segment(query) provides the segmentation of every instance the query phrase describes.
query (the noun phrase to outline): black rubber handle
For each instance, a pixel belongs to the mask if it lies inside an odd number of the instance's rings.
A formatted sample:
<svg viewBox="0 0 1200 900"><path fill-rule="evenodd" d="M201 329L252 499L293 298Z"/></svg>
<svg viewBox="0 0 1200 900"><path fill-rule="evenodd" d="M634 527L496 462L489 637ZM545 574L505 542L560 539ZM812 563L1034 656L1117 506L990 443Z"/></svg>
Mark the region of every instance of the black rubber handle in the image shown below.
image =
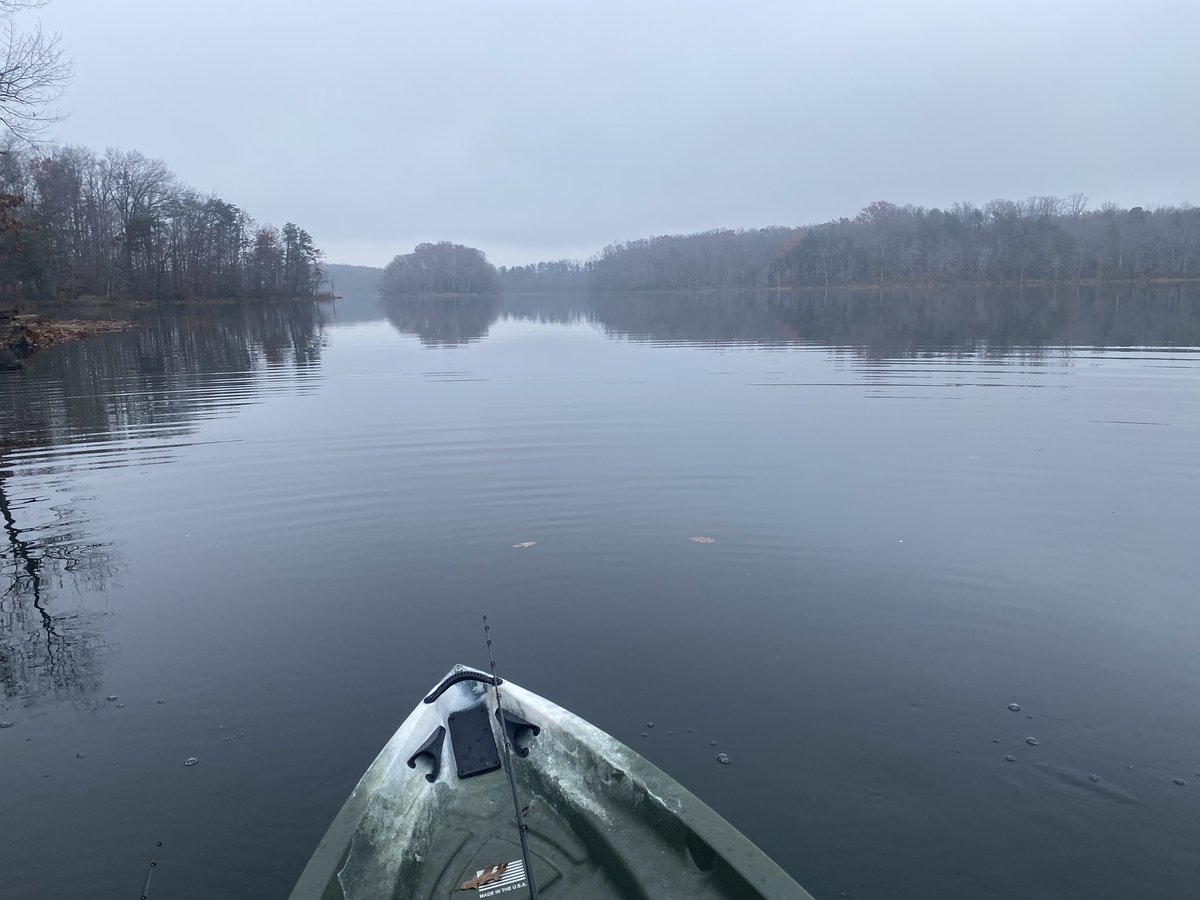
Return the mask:
<svg viewBox="0 0 1200 900"><path fill-rule="evenodd" d="M502 679L493 679L492 675L468 669L450 674L424 699L424 703L429 704L434 702L448 689L455 684L466 681L477 681L492 685L504 684Z"/></svg>

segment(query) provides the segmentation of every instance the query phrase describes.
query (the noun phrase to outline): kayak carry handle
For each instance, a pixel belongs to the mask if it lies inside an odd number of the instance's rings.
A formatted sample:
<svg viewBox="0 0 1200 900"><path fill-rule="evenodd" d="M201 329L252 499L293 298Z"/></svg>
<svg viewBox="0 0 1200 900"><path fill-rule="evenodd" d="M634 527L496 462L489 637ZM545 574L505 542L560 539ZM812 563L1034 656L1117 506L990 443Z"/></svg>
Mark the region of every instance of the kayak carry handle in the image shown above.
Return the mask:
<svg viewBox="0 0 1200 900"><path fill-rule="evenodd" d="M460 670L451 673L424 699L423 703L430 704L434 702L453 685L466 681L476 681L492 685L504 684L502 680L480 671L464 667Z"/></svg>

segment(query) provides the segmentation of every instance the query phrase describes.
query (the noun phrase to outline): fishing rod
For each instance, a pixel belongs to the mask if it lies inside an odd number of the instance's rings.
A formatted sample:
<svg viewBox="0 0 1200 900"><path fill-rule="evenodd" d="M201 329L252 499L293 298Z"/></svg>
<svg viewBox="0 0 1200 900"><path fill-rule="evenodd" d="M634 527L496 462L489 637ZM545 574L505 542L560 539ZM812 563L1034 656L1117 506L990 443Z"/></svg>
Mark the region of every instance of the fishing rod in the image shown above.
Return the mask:
<svg viewBox="0 0 1200 900"><path fill-rule="evenodd" d="M512 794L516 820L519 830L523 862L531 900L539 900L527 838L527 827L524 820L513 771L508 727L501 703L500 680L497 675L487 616L483 617L483 626L488 650L496 702L502 725L505 768Z"/></svg>
<svg viewBox="0 0 1200 900"><path fill-rule="evenodd" d="M157 852L163 845L161 841L158 841L147 871L139 900L148 900L149 889L152 875L157 865Z"/></svg>

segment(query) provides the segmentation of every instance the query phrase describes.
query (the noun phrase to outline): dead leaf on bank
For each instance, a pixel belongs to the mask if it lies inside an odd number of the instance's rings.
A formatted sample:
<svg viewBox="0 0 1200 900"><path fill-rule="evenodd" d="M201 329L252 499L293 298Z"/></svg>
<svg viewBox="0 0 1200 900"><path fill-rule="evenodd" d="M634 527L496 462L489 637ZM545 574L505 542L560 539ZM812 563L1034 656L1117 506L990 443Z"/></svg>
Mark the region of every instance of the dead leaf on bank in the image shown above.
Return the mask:
<svg viewBox="0 0 1200 900"><path fill-rule="evenodd" d="M513 545L513 549L527 549L536 545L537 541L527 541Z"/></svg>
<svg viewBox="0 0 1200 900"><path fill-rule="evenodd" d="M694 536L689 539L693 542L701 544L712 544L716 542L716 539L712 537L702 536Z"/></svg>
<svg viewBox="0 0 1200 900"><path fill-rule="evenodd" d="M508 863L501 864L484 870L471 879L463 883L457 890L473 890L498 880L503 876L508 867Z"/></svg>

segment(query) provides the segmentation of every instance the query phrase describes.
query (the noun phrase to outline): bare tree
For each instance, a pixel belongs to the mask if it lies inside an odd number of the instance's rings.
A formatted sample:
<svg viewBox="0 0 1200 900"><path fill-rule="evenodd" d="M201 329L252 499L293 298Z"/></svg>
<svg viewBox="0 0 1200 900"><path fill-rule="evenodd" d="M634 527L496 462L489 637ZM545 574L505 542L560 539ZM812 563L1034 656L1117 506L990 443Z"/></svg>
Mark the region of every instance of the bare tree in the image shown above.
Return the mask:
<svg viewBox="0 0 1200 900"><path fill-rule="evenodd" d="M44 6L48 0L0 0L0 86L0 123L21 140L31 141L43 133L48 124L60 120L62 116L53 112L51 107L59 98L71 74L71 64L63 57L59 35L46 35L38 24L31 31L21 32L13 21L17 12Z"/></svg>
<svg viewBox="0 0 1200 900"><path fill-rule="evenodd" d="M111 202L116 212L120 230L119 240L123 246L125 287L135 297L152 295L159 269L155 264L161 228L170 204L179 194L179 188L173 175L163 161L149 158L136 151L121 151L110 148L105 153L104 164L107 171Z"/></svg>

